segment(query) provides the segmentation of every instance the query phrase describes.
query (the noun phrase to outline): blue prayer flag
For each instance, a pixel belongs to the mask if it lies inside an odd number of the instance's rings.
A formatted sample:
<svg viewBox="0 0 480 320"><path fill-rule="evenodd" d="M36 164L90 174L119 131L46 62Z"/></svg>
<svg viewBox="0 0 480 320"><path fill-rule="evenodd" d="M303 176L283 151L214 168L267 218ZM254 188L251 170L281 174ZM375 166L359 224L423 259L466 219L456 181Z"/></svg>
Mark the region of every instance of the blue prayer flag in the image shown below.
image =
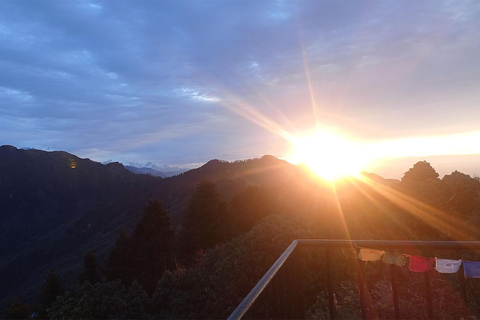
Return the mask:
<svg viewBox="0 0 480 320"><path fill-rule="evenodd" d="M476 262L464 261L463 260L465 277L470 278L480 278L480 262Z"/></svg>

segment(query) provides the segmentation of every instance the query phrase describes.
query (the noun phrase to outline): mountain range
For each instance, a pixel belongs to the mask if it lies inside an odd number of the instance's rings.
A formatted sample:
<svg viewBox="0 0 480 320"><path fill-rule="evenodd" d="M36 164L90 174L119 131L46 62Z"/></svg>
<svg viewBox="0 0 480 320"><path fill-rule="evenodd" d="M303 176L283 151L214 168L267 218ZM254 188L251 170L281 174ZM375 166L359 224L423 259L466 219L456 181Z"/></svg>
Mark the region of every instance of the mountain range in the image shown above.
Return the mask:
<svg viewBox="0 0 480 320"><path fill-rule="evenodd" d="M120 229L132 230L139 218L146 202L150 199L161 200L171 217L175 227L179 227L186 205L198 183L205 179L215 182L222 197L227 200L250 186L265 185L287 185L303 173L299 168L272 156L243 161L229 162L218 160L211 160L203 166L172 177L163 178L142 174L135 174L117 162L102 164L61 151L48 152L39 150L21 149L5 145L0 148L0 306L5 306L14 296L31 302L38 293L48 270L55 270L68 284L77 281L77 276L83 265L83 255L90 250L94 251L101 260L106 257Z"/></svg>
<svg viewBox="0 0 480 320"><path fill-rule="evenodd" d="M117 160L112 160L112 159L102 162L102 164L108 164L116 162L120 163L128 170L134 173L141 174L146 174L150 175L164 178L174 176L182 173L189 170L188 168L173 167L166 165L161 166L154 163L150 161L144 163L136 162L132 162L121 158Z"/></svg>

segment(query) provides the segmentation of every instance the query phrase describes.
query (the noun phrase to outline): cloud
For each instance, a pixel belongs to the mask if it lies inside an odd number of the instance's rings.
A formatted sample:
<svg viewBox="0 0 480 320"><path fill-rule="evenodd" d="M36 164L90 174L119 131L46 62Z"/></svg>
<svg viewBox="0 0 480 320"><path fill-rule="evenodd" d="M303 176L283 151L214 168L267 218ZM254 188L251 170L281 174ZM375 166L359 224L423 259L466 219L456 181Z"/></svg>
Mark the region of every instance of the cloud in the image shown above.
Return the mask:
<svg viewBox="0 0 480 320"><path fill-rule="evenodd" d="M190 162L227 155L234 156L281 152L272 141L282 138L244 119L236 112L234 100L241 100L274 123L290 131L301 131L318 123L342 128L367 137L375 137L380 132L387 137L399 137L420 130L433 133L456 121L471 129L480 112L472 107L479 104L477 90L480 49L480 4L476 1L367 2L317 1L73 1L46 0L33 2L11 1L2 3L0 14L0 119L7 127L0 127L1 143L37 146L46 144L66 151L99 150L135 155L139 161L162 157ZM318 110L313 113L312 98Z"/></svg>

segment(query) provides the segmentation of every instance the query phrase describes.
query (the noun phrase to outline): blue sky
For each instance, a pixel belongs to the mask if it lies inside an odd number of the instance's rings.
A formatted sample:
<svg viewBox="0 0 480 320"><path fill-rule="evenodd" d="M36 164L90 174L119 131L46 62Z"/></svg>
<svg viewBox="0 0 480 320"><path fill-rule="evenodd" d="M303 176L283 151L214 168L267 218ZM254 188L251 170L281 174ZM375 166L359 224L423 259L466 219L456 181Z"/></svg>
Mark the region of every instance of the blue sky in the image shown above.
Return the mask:
<svg viewBox="0 0 480 320"><path fill-rule="evenodd" d="M336 130L354 140L371 141L454 134L480 130L480 1L474 1L173 1L10 1L0 0L0 143L20 147L51 148L63 150L99 161L115 158L175 165L202 163L214 158L233 160L258 157L268 153L283 158L291 151L291 145L279 132L284 131L297 135L313 130L318 125ZM467 170L471 175L475 172L479 157L472 157ZM395 176L384 164L379 173ZM445 163L455 168L455 156ZM407 161L402 173L415 162Z"/></svg>

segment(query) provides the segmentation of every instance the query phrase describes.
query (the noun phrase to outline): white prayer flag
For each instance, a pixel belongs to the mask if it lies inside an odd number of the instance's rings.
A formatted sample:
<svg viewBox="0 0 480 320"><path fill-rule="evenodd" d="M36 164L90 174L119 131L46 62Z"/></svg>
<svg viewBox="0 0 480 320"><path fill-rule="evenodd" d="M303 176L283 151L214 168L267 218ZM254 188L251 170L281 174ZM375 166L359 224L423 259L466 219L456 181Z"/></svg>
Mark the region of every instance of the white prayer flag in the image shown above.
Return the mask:
<svg viewBox="0 0 480 320"><path fill-rule="evenodd" d="M438 259L437 257L436 262L436 270L440 273L454 273L458 272L462 262L462 260L439 259Z"/></svg>

